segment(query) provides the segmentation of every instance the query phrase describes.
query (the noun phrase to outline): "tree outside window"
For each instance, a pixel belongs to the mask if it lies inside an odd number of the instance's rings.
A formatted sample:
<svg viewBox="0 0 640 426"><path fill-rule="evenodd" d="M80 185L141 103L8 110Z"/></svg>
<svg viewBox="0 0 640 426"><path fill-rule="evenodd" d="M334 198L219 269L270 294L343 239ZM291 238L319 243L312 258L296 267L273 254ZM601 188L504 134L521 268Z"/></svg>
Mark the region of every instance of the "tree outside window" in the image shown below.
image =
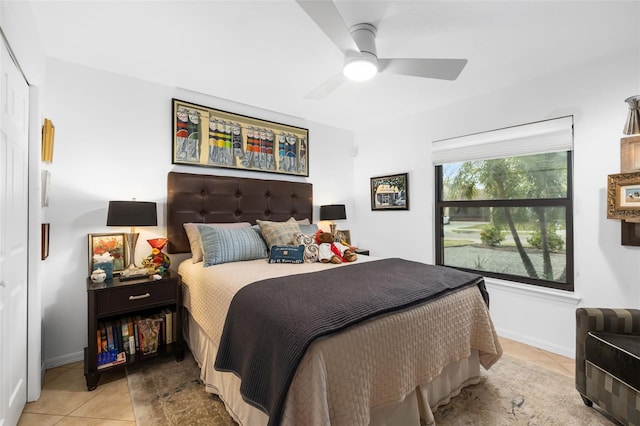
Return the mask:
<svg viewBox="0 0 640 426"><path fill-rule="evenodd" d="M440 239L436 248L436 263L479 272L483 275L573 291L573 269L571 179L571 151L442 164L437 167L436 209L441 219L436 226Z"/></svg>

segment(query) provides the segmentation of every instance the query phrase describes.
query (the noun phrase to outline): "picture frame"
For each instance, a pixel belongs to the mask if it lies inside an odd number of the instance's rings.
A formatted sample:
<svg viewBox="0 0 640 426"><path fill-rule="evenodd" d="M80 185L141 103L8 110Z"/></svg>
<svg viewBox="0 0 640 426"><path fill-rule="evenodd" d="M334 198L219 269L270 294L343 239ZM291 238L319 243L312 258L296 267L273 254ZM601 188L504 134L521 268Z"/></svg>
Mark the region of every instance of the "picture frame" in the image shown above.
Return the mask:
<svg viewBox="0 0 640 426"><path fill-rule="evenodd" d="M41 160L46 163L52 163L53 157L54 137L55 131L55 127L50 119L45 118L42 128L42 137L41 156Z"/></svg>
<svg viewBox="0 0 640 426"><path fill-rule="evenodd" d="M400 174L380 176L370 178L371 206L371 211L386 210L409 210L409 188L408 173L400 173Z"/></svg>
<svg viewBox="0 0 640 426"><path fill-rule="evenodd" d="M632 222L640 222L640 172L635 172L631 173L621 173L608 175L607 193L607 218L612 219L619 219Z"/></svg>
<svg viewBox="0 0 640 426"><path fill-rule="evenodd" d="M41 207L49 207L49 197L51 181L51 173L47 170L41 170L41 183L42 187L41 192Z"/></svg>
<svg viewBox="0 0 640 426"><path fill-rule="evenodd" d="M195 104L172 98L172 164L235 169L309 177L309 129L264 120Z"/></svg>
<svg viewBox="0 0 640 426"><path fill-rule="evenodd" d="M350 230L338 230L337 229L336 234L338 241L344 241L348 244L347 245L351 246L351 243Z"/></svg>
<svg viewBox="0 0 640 426"><path fill-rule="evenodd" d="M49 251L50 229L50 223L41 223L41 260L45 260L49 255Z"/></svg>
<svg viewBox="0 0 640 426"><path fill-rule="evenodd" d="M99 233L95 234L88 234L88 270L91 275L93 263L93 254L103 254L108 251L114 259L113 270L114 274L123 270L126 268L126 259L128 259L128 250L125 241L125 233Z"/></svg>
<svg viewBox="0 0 640 426"><path fill-rule="evenodd" d="M640 136L630 136L628 137L621 138L620 145L620 169L621 173L629 173L631 172L640 171Z"/></svg>

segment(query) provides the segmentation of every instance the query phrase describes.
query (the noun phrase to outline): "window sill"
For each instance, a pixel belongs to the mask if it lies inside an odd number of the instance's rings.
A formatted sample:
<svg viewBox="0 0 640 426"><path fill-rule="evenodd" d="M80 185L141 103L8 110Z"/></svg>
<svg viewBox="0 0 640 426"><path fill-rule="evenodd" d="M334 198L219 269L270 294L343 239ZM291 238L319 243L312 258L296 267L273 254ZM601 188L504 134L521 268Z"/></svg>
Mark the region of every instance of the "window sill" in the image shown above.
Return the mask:
<svg viewBox="0 0 640 426"><path fill-rule="evenodd" d="M581 301L581 297L574 292L570 292L543 287L513 282L489 277L485 277L485 282L488 290L494 289L498 290L507 291L518 294L527 296L531 296L564 303L576 305Z"/></svg>

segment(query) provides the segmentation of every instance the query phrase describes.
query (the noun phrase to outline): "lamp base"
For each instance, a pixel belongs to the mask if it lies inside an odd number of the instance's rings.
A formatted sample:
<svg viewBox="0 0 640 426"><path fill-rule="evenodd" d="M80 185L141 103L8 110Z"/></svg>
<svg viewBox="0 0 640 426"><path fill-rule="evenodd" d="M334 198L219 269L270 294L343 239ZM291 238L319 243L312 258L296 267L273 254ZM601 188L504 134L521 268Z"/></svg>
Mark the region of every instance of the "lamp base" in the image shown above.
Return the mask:
<svg viewBox="0 0 640 426"><path fill-rule="evenodd" d="M121 272L120 277L121 280L140 278L141 277L149 274L148 269L139 267L135 263L135 250L138 237L139 233L132 232L125 234L125 241L128 247L129 261L128 267Z"/></svg>
<svg viewBox="0 0 640 426"><path fill-rule="evenodd" d="M146 268L142 268L138 267L134 264L130 264L127 268L121 271L120 276L121 281L125 280L134 279L140 278L144 276L150 275L149 272Z"/></svg>
<svg viewBox="0 0 640 426"><path fill-rule="evenodd" d="M336 238L337 230L337 225L335 223L331 223L330 226L330 232L333 237Z"/></svg>

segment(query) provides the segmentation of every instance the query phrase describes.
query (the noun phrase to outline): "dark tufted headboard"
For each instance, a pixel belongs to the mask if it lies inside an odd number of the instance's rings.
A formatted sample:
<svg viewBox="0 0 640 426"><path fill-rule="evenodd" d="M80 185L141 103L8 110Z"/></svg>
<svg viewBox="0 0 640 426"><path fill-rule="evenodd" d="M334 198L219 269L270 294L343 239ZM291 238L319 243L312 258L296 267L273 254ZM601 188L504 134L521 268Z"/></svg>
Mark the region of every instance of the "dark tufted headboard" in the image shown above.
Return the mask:
<svg viewBox="0 0 640 426"><path fill-rule="evenodd" d="M171 172L168 174L167 223L168 253L188 253L191 249L182 223L221 223L248 222L255 224L256 220L285 221L292 217L299 220L308 218L311 222L313 209L312 184L283 181L206 175Z"/></svg>

